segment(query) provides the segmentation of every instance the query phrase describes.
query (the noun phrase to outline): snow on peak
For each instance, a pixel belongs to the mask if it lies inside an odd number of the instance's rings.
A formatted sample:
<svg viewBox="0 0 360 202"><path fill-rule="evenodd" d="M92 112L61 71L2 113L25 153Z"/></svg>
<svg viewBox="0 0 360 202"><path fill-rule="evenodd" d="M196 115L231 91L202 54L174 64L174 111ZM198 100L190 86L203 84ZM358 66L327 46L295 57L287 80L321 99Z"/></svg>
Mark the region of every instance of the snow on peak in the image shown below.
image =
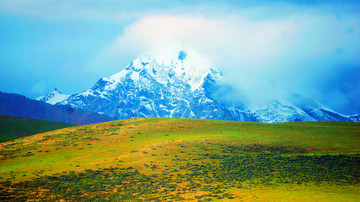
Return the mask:
<svg viewBox="0 0 360 202"><path fill-rule="evenodd" d="M148 66L154 63L156 63L155 59L154 59L149 55L145 55L143 56L138 58L132 61L129 66L130 66L132 70L139 71L140 71L146 67L150 67Z"/></svg>
<svg viewBox="0 0 360 202"><path fill-rule="evenodd" d="M118 83L120 83L124 78L129 78L135 82L141 81L141 74L140 72L144 71L147 73L159 83L164 84L174 81L173 76L189 84L192 90L197 89L203 83L204 79L208 74L212 74L214 79L218 78L220 74L218 70L214 69L206 68L208 69L201 68L197 68L190 56L184 51L180 51L178 57L173 59L169 62L165 62L155 58L149 55L145 55L138 58L134 60L127 66L121 71L109 77L101 78L105 81L109 82L107 88L108 90L115 89Z"/></svg>
<svg viewBox="0 0 360 202"><path fill-rule="evenodd" d="M69 97L70 95L63 94L56 88L54 88L54 90L47 94L39 97L35 100L46 102L46 103L54 105L58 103L63 101Z"/></svg>

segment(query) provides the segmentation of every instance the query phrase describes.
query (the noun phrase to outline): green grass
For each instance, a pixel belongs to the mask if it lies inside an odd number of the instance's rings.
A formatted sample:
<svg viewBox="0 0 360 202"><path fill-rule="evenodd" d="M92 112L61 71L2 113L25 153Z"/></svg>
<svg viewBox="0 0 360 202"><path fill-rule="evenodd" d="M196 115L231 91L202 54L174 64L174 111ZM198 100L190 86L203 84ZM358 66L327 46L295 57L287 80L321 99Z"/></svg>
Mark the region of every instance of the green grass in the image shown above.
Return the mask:
<svg viewBox="0 0 360 202"><path fill-rule="evenodd" d="M155 119L131 119L67 128L31 136L0 144L0 199L11 200L58 200L62 199L74 201L93 200L231 200L291 200L356 201L360 196L360 123L320 122L306 122L273 124L187 119Z"/></svg>
<svg viewBox="0 0 360 202"><path fill-rule="evenodd" d="M0 114L0 143L31 135L63 128L68 127L74 126L75 125L71 124L56 122L40 120L23 118L6 116L1 116Z"/></svg>

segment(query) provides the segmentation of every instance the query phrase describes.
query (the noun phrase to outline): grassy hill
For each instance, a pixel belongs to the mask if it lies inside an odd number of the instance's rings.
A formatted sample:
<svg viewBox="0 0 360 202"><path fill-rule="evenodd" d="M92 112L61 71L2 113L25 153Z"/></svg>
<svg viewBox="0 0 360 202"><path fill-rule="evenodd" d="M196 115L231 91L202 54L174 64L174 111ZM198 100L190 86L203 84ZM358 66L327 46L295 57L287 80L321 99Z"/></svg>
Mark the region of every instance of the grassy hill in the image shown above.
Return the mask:
<svg viewBox="0 0 360 202"><path fill-rule="evenodd" d="M81 200L197 200L201 201L210 200L288 200L355 201L360 198L360 123L314 122L272 124L226 121L182 119L130 119L83 126L78 126L35 135L0 144L0 200L28 199L53 200L63 199L76 201Z"/></svg>
<svg viewBox="0 0 360 202"><path fill-rule="evenodd" d="M4 142L15 139L44 132L50 131L62 128L74 126L73 124L64 123L58 122L47 121L34 119L21 118L17 117L5 116L0 115L0 142Z"/></svg>

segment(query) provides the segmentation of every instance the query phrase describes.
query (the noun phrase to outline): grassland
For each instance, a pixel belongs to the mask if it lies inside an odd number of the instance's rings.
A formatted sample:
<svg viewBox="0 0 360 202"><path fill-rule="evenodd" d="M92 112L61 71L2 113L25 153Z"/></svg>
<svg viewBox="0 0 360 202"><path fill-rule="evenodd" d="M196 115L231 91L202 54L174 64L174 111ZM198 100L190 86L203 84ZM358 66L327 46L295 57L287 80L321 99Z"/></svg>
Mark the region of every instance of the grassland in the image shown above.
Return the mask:
<svg viewBox="0 0 360 202"><path fill-rule="evenodd" d="M23 137L40 133L68 127L75 126L72 124L57 122L48 121L33 119L21 118L17 117L5 116L0 115L0 143Z"/></svg>
<svg viewBox="0 0 360 202"><path fill-rule="evenodd" d="M268 200L286 201L290 200L329 201L357 201L360 197L360 123L309 122L274 124L206 120L180 119L130 119L83 126L78 126L39 134L0 144L0 200L58 200L62 199L75 201L92 200L194 200L198 201L225 200Z"/></svg>

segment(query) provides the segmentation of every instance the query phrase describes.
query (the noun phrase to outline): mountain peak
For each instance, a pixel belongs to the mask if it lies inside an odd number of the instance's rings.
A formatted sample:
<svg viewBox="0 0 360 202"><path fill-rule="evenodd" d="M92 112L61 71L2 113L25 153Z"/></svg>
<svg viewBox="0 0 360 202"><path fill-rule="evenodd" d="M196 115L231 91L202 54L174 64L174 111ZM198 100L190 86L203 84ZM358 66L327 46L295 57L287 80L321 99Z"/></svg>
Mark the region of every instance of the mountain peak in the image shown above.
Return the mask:
<svg viewBox="0 0 360 202"><path fill-rule="evenodd" d="M136 83L143 81L145 77L155 79L158 83L163 84L171 83L180 80L190 85L193 91L200 87L204 80L206 76L211 75L214 79L218 79L221 74L218 70L213 68L205 70L203 68L200 72L188 59L188 53L184 51L180 51L178 57L173 59L169 62L164 62L149 55L144 55L140 57L135 59L127 66L121 71L108 77L101 78L108 83L106 89L113 90L123 80L129 79Z"/></svg>
<svg viewBox="0 0 360 202"><path fill-rule="evenodd" d="M156 60L149 55L145 55L140 57L132 61L128 67L132 68L131 69L139 71L140 70L145 68L143 67L145 67L150 64L155 63L156 63Z"/></svg>
<svg viewBox="0 0 360 202"><path fill-rule="evenodd" d="M55 93L62 94L60 90L59 90L55 87L51 93Z"/></svg>
<svg viewBox="0 0 360 202"><path fill-rule="evenodd" d="M55 87L51 92L45 95L41 96L37 98L36 99L36 100L45 102L51 104L55 105L56 104L63 101L69 97L71 95L68 95L62 94L60 90L59 90Z"/></svg>

